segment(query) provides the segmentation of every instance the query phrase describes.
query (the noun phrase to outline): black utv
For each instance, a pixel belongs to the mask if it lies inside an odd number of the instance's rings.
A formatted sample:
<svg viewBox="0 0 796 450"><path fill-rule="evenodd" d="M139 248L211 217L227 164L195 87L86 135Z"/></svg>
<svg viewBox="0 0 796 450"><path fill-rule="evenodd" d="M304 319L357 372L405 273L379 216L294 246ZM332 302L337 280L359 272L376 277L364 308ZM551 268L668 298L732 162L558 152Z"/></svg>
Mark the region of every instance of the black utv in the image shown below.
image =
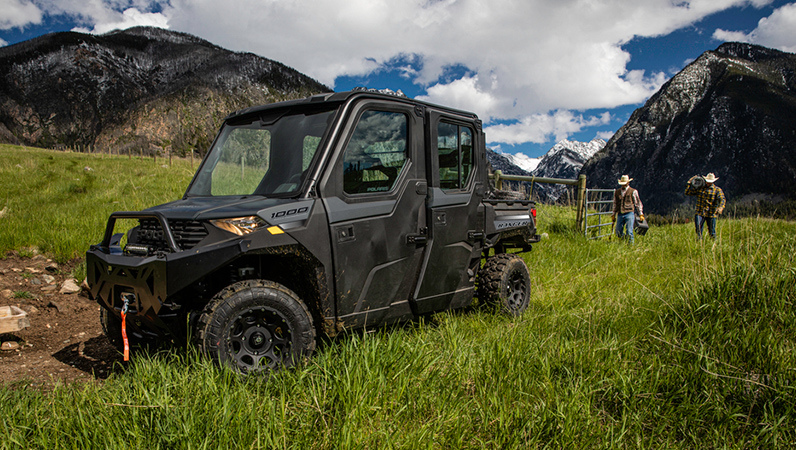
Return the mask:
<svg viewBox="0 0 796 450"><path fill-rule="evenodd" d="M537 240L534 202L497 195L489 183L482 123L475 115L387 93L363 90L328 94L242 110L228 116L182 199L138 212L116 212L110 216L102 242L87 251L87 275L92 297L101 305L101 322L111 341L121 346L123 332L133 346L166 340L183 341L190 335L199 348L219 363L245 373L287 366L314 351L319 334L334 335L345 329L376 326L471 304L476 294L481 301L494 303L510 314L521 314L528 304L531 283L527 266L514 250L526 251ZM119 226L129 221L129 231Z"/></svg>

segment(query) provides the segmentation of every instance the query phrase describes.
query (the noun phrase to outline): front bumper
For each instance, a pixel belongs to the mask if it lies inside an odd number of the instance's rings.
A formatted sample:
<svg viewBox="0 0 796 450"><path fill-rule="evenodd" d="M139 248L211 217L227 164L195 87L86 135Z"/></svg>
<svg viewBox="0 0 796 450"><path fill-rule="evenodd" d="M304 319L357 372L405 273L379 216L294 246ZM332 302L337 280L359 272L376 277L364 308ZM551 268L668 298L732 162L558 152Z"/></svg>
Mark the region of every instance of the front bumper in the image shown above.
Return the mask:
<svg viewBox="0 0 796 450"><path fill-rule="evenodd" d="M159 253L149 256L133 256L123 254L120 248L109 245L110 239L92 247L86 254L87 281L89 285L91 297L116 317L120 317L124 298L131 299L128 306L128 324L140 329L143 334L163 336L175 335L174 322L190 309L188 302L203 300L195 295L198 282L244 253L249 245L249 240L234 239L214 244L171 253Z"/></svg>

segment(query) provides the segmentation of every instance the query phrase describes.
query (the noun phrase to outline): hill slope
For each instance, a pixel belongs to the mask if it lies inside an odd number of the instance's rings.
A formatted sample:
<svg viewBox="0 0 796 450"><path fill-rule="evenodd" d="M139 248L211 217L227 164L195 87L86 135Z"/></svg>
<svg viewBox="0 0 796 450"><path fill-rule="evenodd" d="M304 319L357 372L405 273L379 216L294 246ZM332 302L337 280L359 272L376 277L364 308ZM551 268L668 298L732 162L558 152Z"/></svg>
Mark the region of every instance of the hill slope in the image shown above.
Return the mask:
<svg viewBox="0 0 796 450"><path fill-rule="evenodd" d="M628 174L635 179L633 185L640 189L646 210L663 214L686 201L683 191L688 177L713 172L721 178L718 183L730 199L763 198L775 200L796 196L796 55L748 44L728 43L713 51L706 52L670 80L639 109L634 112L629 120L600 151L585 164L581 172L587 174L589 187L614 187L619 176Z"/></svg>
<svg viewBox="0 0 796 450"><path fill-rule="evenodd" d="M50 147L69 146L93 147L102 149L150 151L169 147L180 153L194 148L205 149L216 132L221 120L228 112L254 105L301 97L330 90L319 83L279 63L252 54L231 52L191 35L156 28L139 27L98 36L69 32L52 34L0 49L0 142Z"/></svg>

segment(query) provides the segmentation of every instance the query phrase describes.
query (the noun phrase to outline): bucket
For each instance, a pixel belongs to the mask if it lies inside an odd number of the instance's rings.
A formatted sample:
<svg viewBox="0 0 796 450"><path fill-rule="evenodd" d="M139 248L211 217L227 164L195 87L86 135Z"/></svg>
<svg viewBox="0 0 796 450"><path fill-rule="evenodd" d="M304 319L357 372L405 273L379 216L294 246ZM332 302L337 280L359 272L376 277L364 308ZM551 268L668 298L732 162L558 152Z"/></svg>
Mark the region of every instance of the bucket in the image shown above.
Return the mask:
<svg viewBox="0 0 796 450"><path fill-rule="evenodd" d="M699 189L705 186L706 183L705 178L699 175L695 175L697 176L692 177L690 181L692 188Z"/></svg>

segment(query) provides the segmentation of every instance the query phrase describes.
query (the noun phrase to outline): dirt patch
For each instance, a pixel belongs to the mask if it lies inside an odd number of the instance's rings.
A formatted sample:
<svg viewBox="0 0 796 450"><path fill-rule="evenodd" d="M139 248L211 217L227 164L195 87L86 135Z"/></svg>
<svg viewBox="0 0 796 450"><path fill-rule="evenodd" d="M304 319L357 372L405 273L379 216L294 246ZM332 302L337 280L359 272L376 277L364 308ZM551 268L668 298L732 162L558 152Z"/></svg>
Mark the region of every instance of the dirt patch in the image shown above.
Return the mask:
<svg viewBox="0 0 796 450"><path fill-rule="evenodd" d="M63 284L72 279L71 273L78 261L64 265L57 264L44 256L22 257L15 253L10 253L0 260L0 306L17 306L27 313L31 325L21 330L0 335L0 385L28 385L47 389L57 383L67 384L79 381L101 380L120 367L121 356L104 335L99 320L99 306L83 291L75 293L62 293Z"/></svg>

